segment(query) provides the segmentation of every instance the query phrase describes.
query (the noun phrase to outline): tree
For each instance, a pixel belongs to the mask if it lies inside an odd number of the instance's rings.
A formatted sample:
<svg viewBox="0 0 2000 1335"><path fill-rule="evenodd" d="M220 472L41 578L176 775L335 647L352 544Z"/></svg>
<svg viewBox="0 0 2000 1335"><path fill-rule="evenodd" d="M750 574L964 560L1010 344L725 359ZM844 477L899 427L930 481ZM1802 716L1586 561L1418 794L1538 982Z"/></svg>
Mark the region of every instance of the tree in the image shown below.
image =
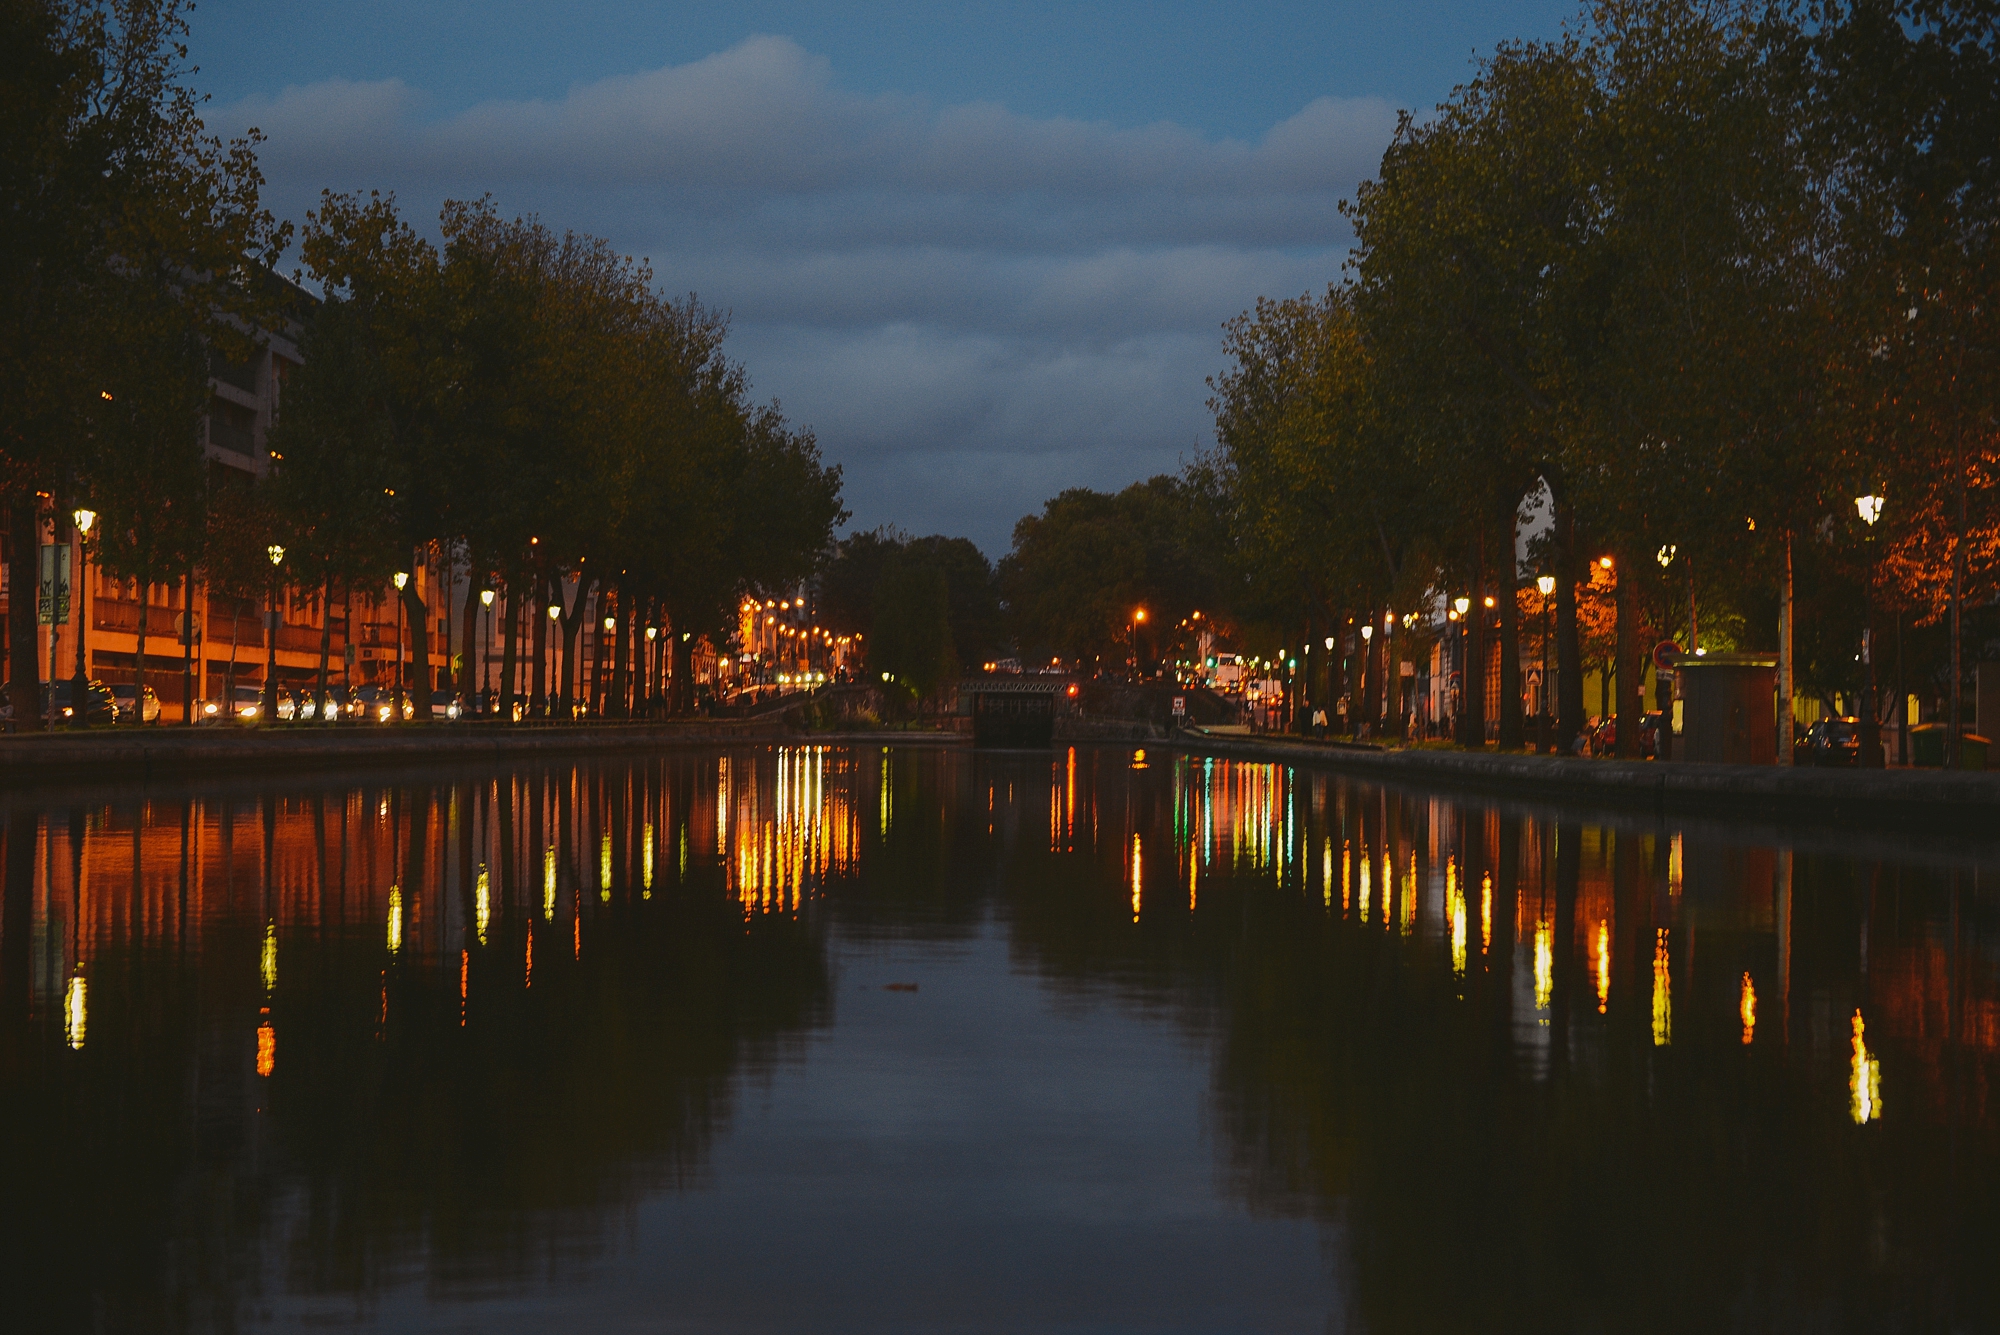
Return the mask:
<svg viewBox="0 0 2000 1335"><path fill-rule="evenodd" d="M199 98L185 83L185 7L180 0L8 0L0 6L0 422L0 483L11 511L13 587L32 588L41 517L74 506L90 464L77 447L101 423L108 449L117 435L97 405L126 366L132 344L168 353L152 370L198 391L206 373L172 351L178 338L237 347L264 312L266 292L245 267L275 259L290 236L259 205L254 133L227 145L206 134L196 111ZM30 600L15 599L12 678L17 720L32 727L38 674ZM155 427L125 443L148 451L180 427L160 419L179 415L190 437L197 423L190 399L169 387L145 396Z"/></svg>

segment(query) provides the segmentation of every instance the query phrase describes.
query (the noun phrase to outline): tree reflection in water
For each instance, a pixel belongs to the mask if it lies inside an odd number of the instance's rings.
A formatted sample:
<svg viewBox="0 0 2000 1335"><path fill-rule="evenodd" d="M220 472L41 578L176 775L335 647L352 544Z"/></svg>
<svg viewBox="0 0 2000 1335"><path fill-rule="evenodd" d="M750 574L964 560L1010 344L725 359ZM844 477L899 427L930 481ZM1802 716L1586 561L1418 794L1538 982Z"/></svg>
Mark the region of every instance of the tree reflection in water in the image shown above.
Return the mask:
<svg viewBox="0 0 2000 1335"><path fill-rule="evenodd" d="M180 802L128 800L51 810L20 803L7 810L4 951L6 1172L0 1182L10 1312L22 1329L227 1327L275 1294L322 1295L364 1309L389 1286L421 1275L431 1286L477 1292L539 1283L594 1258L623 1212L646 1194L690 1181L730 1108L735 1078L826 1017L828 979L819 935L798 913L745 908L717 850L716 756L616 767L546 770L300 793L223 788ZM51 1037L70 978L88 978L88 1038L75 1050ZM754 770L736 796L756 824L772 793Z"/></svg>
<svg viewBox="0 0 2000 1335"><path fill-rule="evenodd" d="M699 1180L743 1085L832 1023L832 943L1005 935L1014 961L1059 1004L1128 1006L1208 1052L1222 1189L1252 1210L1320 1219L1347 1303L1334 1328L1627 1330L1983 1327L1995 1318L1995 1129L1986 1096L2000 1035L1990 847L1601 815L1374 787L1280 767L1095 747L1011 757L861 747L787 747L467 774L18 798L6 811L0 954L3 1278L22 1329L229 1328L275 1309L359 1315L411 1280L441 1301L589 1279L640 1201Z"/></svg>
<svg viewBox="0 0 2000 1335"><path fill-rule="evenodd" d="M1056 987L1117 989L1148 1004L1168 1005L1214 1043L1214 1096L1233 1188L1257 1209L1315 1214L1334 1226L1353 1328L1593 1330L1983 1328L2000 1316L1991 1257L1999 1232L1994 1116L1986 1101L2000 1039L1996 920L1991 846L1940 852L1932 842L1604 816L1382 788L1277 766L1178 758L1169 781L1101 748L1050 765L1050 839L1009 868L1015 949ZM1127 855L1137 834L1147 851L1143 912L1132 922ZM1880 1081L1888 1115L1861 1127L1856 1081Z"/></svg>

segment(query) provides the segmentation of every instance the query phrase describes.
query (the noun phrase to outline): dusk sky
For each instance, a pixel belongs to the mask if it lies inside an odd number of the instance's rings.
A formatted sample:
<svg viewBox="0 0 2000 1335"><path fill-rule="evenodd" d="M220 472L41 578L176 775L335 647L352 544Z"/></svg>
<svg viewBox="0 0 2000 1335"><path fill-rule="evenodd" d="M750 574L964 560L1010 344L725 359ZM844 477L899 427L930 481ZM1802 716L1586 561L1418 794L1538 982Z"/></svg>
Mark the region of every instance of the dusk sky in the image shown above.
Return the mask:
<svg viewBox="0 0 2000 1335"><path fill-rule="evenodd" d="M1258 298L1314 291L1337 277L1350 237L1335 205L1373 170L1400 108L1429 109L1499 40L1554 36L1576 7L1566 3L1262 4L937 5L376 3L289 7L207 0L193 14L192 52L215 131L262 127L271 207L299 220L322 188L395 191L413 222L433 232L440 200L492 193L501 210L600 235L652 264L664 292L693 294L732 315L731 353L845 471L851 526L967 535L997 557L1017 519L1066 486L1113 490L1179 464L1211 441L1204 378L1220 369L1220 324Z"/></svg>

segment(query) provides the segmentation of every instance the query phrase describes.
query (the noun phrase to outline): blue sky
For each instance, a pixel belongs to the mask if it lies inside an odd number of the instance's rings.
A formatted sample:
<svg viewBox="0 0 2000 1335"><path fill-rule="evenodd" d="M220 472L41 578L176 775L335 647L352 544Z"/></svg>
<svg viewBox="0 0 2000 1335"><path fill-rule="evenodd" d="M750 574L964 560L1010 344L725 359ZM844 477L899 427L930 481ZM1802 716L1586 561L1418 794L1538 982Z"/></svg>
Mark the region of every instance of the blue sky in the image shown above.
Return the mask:
<svg viewBox="0 0 2000 1335"><path fill-rule="evenodd" d="M845 470L854 524L967 535L998 556L1016 519L1065 486L1111 489L1176 466L1210 439L1204 377L1220 369L1219 324L1257 299L1315 289L1337 276L1349 236L1334 206L1371 172L1400 109L1434 106L1498 40L1554 36L1573 4L990 4L718 5L385 3L281 6L207 0L193 13L192 51L214 129L263 128L272 206L297 219L322 188L394 190L420 223L446 198L492 192L503 210L602 235L653 262L662 287L732 312L731 352Z"/></svg>

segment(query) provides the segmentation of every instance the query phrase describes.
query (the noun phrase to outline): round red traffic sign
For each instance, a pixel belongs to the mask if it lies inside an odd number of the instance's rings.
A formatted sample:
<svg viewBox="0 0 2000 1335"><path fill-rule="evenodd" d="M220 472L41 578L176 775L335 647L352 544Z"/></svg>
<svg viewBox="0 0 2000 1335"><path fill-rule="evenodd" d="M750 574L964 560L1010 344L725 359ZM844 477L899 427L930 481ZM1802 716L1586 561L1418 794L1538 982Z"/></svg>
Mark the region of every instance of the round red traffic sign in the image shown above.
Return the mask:
<svg viewBox="0 0 2000 1335"><path fill-rule="evenodd" d="M1665 640L1656 645L1652 651L1651 657L1654 665L1661 672L1672 672L1682 652L1675 641Z"/></svg>

